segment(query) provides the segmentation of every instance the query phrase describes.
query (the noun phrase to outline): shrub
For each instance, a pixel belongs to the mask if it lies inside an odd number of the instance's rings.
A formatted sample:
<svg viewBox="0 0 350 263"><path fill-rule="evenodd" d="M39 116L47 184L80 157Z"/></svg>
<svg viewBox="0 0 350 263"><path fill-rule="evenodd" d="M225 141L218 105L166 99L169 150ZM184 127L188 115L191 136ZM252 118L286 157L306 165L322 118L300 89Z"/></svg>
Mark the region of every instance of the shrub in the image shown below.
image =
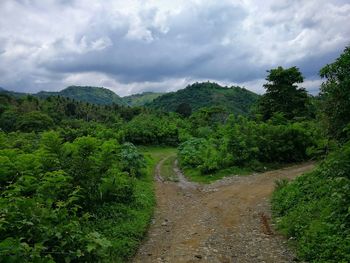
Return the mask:
<svg viewBox="0 0 350 263"><path fill-rule="evenodd" d="M179 141L178 136L178 128L176 124L177 120L171 117L165 116L159 116L148 114L141 114L133 119L126 125L125 130L125 140L136 144L145 145L156 145L160 144L169 145L177 145Z"/></svg>
<svg viewBox="0 0 350 263"><path fill-rule="evenodd" d="M183 143L179 146L179 152L178 154L181 165L191 167L196 167L203 164L204 160L204 153L207 143L206 139L193 138Z"/></svg>
<svg viewBox="0 0 350 263"><path fill-rule="evenodd" d="M302 260L314 262L350 262L350 197L350 142L341 149L335 153L330 155L314 172L302 176L290 183L280 183L273 194L272 203L273 214L280 230L288 236L296 238L296 243L298 254Z"/></svg>
<svg viewBox="0 0 350 263"><path fill-rule="evenodd" d="M120 261L129 256L142 234L134 238L129 237L147 224L147 219L150 214L148 205L141 204L138 197L144 190L136 187L138 183L133 175L140 175L146 161L133 144L127 143L120 146L116 140L103 141L90 136L78 137L72 143L64 142L58 132L42 132L37 148L28 153L18 148L5 148L8 143L3 144L0 154L1 165L0 170L1 175L0 184L0 262L96 262L112 260ZM3 135L2 141L10 142L15 136L22 137L20 133ZM119 248L122 241L128 248L124 252ZM97 226L102 218L106 224L102 227ZM130 224L128 228L122 224Z"/></svg>

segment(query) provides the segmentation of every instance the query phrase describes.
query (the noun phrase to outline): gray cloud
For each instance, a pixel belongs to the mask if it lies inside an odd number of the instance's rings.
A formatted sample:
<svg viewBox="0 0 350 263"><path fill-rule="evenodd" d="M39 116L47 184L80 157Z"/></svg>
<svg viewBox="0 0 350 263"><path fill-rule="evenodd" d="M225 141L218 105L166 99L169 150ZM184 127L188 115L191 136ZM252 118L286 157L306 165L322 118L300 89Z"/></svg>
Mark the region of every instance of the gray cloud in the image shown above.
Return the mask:
<svg viewBox="0 0 350 263"><path fill-rule="evenodd" d="M0 86L18 91L58 90L68 85L101 85L112 89L121 95L145 91L176 90L193 81L212 80L228 85L237 84L260 93L263 92L262 83L268 69L281 65L285 67L298 66L306 77L306 87L315 94L320 82L317 76L319 69L326 64L332 62L350 42L350 28L344 26L350 19L350 3L344 0L328 1L283 1L271 0L267 1L247 0L235 4L231 1L147 1L138 0L126 1L60 0L41 1L37 0L2 0L0 6Z"/></svg>

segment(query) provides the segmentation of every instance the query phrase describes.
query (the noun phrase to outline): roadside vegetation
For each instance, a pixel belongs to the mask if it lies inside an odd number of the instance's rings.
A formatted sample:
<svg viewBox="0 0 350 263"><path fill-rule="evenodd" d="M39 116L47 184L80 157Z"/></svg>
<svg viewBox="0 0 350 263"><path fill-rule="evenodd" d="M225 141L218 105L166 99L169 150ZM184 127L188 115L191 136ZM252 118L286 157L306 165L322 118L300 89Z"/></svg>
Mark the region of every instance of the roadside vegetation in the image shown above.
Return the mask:
<svg viewBox="0 0 350 263"><path fill-rule="evenodd" d="M136 147L129 143L119 143L115 139L99 138L90 135L78 137L71 142L63 140L61 134L52 130L39 134L1 133L1 146L0 155L1 163L0 234L2 239L0 243L0 261L9 262L86 261L90 262L113 259L119 261L131 256L142 238L152 214L154 204L152 172L145 169L147 163Z"/></svg>
<svg viewBox="0 0 350 263"><path fill-rule="evenodd" d="M326 158L314 172L304 175L289 183L285 181L278 182L272 201L273 212L279 229L292 240L297 249L298 255L301 259L312 262L350 262L350 140L350 109L349 105L350 99L350 49L349 46L335 62L322 68L320 73L325 79L321 89L320 106L322 110L320 118L329 138L337 138L338 149L330 154Z"/></svg>

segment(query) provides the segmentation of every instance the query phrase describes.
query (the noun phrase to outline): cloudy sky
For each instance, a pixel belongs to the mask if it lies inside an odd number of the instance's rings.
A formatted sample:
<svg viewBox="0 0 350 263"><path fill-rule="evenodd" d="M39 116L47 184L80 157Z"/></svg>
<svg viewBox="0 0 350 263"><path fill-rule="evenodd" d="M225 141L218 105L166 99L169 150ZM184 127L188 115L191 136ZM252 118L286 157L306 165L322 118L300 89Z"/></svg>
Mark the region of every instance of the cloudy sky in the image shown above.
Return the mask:
<svg viewBox="0 0 350 263"><path fill-rule="evenodd" d="M267 70L280 65L284 67L296 66L300 68L305 77L304 87L313 93L317 92L321 82L318 76L319 69L324 65L333 61L350 42L350 0L182 0L156 1L148 0L0 0L0 86L10 90L30 92L36 92L40 90L59 90L69 85L84 85L103 86L111 89L121 96L144 91L170 91L180 89L193 82L211 80L226 85L240 85L259 93L264 92L262 87Z"/></svg>

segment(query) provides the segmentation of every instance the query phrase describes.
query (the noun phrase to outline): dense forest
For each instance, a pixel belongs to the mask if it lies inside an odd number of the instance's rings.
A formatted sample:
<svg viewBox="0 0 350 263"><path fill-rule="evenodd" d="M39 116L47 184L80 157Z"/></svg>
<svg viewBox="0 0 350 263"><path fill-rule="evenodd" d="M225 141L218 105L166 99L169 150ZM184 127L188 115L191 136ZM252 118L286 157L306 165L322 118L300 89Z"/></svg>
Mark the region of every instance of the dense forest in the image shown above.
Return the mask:
<svg viewBox="0 0 350 263"><path fill-rule="evenodd" d="M42 91L35 94L35 96L42 98L53 96L60 96L69 98L74 99L80 101L96 104L105 105L111 104L126 105L122 98L120 97L112 91L108 89L99 87L83 86L70 86L58 92L48 92Z"/></svg>
<svg viewBox="0 0 350 263"><path fill-rule="evenodd" d="M252 105L256 102L258 95L243 88L237 87L223 87L216 83L197 83L190 85L183 89L175 92L166 93L146 92L123 97L119 96L109 89L99 87L85 86L70 86L60 91L56 92L41 91L33 94L14 92L0 88L0 94L6 94L12 96L19 97L32 96L40 98L46 98L54 96L58 96L72 99L77 101L103 105L110 105L115 104L123 106L131 106L135 107L144 106L148 108L156 109L168 112L181 112L189 109L191 113L205 107L220 107L236 114L248 114Z"/></svg>
<svg viewBox="0 0 350 263"><path fill-rule="evenodd" d="M125 101L120 97L112 91L108 89L100 87L84 86L70 86L60 91L56 92L41 91L37 93L25 93L9 91L0 87L0 94L5 94L19 98L20 97L24 97L29 95L35 97L42 98L46 98L54 96L58 96L72 99L77 101L84 102L101 105L109 105L113 104L122 105L127 105L126 101Z"/></svg>
<svg viewBox="0 0 350 263"><path fill-rule="evenodd" d="M236 87L223 87L216 83L207 82L205 83L195 83L186 87L186 88L176 92L168 93L155 99L155 100L145 105L149 107L166 111L189 112L189 115L192 111L194 112L204 107L218 107L235 114L247 115L250 111L250 107L258 100L258 95L244 88Z"/></svg>
<svg viewBox="0 0 350 263"><path fill-rule="evenodd" d="M350 262L350 104L350 48L348 47L334 63L324 66L320 72L323 82L320 95L312 98L302 87L304 77L297 67L286 68L278 67L268 71L264 87L266 91L262 97L239 87L226 88L212 82L195 83L180 91L159 96L144 107L131 107L122 105L117 100L107 105L99 105L99 101L85 102L58 94L42 98L34 96L13 96L8 93L0 94L0 238L0 262L118 262L128 260L135 252L150 222L155 204L153 182L153 173L157 160L144 152L145 147L164 146L177 147L179 164L189 178L198 181L211 181L228 175L255 171L259 172L293 163L314 160L320 163L314 172L301 176L291 183L286 180L278 181L272 200L272 208L277 228L293 242L299 259L312 262Z"/></svg>

